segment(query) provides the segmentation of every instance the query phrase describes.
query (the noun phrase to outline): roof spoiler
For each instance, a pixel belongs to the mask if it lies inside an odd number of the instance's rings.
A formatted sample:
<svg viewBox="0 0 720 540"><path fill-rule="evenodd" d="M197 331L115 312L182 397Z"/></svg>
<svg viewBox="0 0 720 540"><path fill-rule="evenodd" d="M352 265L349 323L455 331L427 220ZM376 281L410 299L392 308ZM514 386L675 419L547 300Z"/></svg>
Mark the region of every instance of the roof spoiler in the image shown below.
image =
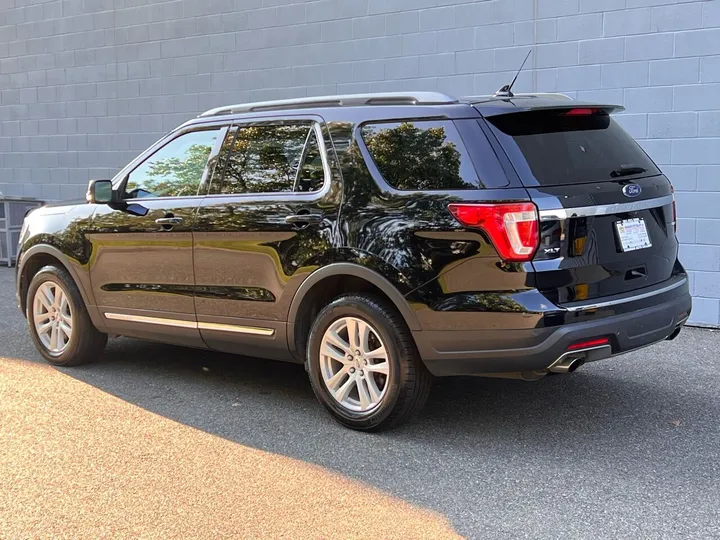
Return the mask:
<svg viewBox="0 0 720 540"><path fill-rule="evenodd" d="M625 107L621 105L590 103L586 102L555 100L544 100L541 102L527 102L513 101L511 107L496 107L490 106L482 108L482 114L486 117L527 112L549 110L588 111L600 111L611 114L625 111ZM475 105L482 107L482 102Z"/></svg>

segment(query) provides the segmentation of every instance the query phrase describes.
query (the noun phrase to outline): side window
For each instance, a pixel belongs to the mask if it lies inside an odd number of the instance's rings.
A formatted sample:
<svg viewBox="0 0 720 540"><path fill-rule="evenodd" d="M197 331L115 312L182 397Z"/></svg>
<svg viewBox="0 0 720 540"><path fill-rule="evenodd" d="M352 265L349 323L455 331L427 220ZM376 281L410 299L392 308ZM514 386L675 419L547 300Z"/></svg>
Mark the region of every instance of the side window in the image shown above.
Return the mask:
<svg viewBox="0 0 720 540"><path fill-rule="evenodd" d="M324 181L324 171L322 157L315 130L310 130L305 148L305 152L297 176L295 191L306 192L318 191L322 188Z"/></svg>
<svg viewBox="0 0 720 540"><path fill-rule="evenodd" d="M204 170L214 144L222 129L218 126L211 129L189 132L177 137L155 152L129 174L125 189L125 198L190 196L197 194Z"/></svg>
<svg viewBox="0 0 720 540"><path fill-rule="evenodd" d="M399 123L381 123L364 125L361 129L362 138L378 169L387 183L398 190L430 190L477 189L480 185L473 165L455 125L450 121L407 121Z"/></svg>
<svg viewBox="0 0 720 540"><path fill-rule="evenodd" d="M300 191L314 191L321 188L324 179L321 156L311 121L240 126L237 130L234 140L227 148L227 153L221 182L214 182L210 192L217 194L270 193Z"/></svg>

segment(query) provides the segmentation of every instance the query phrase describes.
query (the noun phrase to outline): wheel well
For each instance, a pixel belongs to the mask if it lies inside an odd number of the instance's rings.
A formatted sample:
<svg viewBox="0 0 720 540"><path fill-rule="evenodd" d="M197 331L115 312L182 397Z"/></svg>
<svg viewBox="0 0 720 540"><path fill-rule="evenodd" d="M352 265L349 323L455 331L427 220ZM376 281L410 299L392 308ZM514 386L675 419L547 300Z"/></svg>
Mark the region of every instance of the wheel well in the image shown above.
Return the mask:
<svg viewBox="0 0 720 540"><path fill-rule="evenodd" d="M372 283L360 277L347 275L333 275L325 278L313 285L303 297L294 320L295 324L294 335L296 350L301 359L305 359L307 343L311 327L316 317L321 310L336 298L346 294L358 293L371 294L386 300L389 305L395 306L394 302L378 287Z"/></svg>
<svg viewBox="0 0 720 540"><path fill-rule="evenodd" d="M38 253L33 255L27 260L23 266L20 278L20 301L23 314L27 313L26 312L27 292L31 281L34 276L39 270L48 265L52 265L67 269L63 263L57 258L52 255L45 253Z"/></svg>

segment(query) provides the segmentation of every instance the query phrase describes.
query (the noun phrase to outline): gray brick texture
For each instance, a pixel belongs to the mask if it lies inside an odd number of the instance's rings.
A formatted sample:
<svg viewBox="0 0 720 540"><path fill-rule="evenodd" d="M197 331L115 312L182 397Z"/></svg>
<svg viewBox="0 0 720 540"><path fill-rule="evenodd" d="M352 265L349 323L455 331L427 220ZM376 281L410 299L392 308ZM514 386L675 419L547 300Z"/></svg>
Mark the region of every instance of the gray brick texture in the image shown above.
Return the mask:
<svg viewBox="0 0 720 540"><path fill-rule="evenodd" d="M110 175L168 129L206 109L233 102L345 92L439 90L459 95L491 93L510 80L529 47L536 50L516 85L519 91L565 92L574 98L619 103L627 109L618 119L660 165L676 186L682 259L691 273L695 305L692 323L720 325L720 0L95 0L8 0L0 3L0 192L51 199L82 196L88 178Z"/></svg>

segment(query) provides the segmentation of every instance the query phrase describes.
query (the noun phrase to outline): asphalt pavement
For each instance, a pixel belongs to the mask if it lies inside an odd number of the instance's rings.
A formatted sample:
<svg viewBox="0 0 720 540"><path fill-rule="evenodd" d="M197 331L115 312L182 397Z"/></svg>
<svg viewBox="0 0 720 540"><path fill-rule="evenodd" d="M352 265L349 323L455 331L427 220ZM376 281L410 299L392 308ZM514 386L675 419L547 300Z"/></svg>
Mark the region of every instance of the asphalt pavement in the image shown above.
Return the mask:
<svg viewBox="0 0 720 540"><path fill-rule="evenodd" d="M463 378L439 380L421 417L402 429L377 435L352 432L334 423L314 398L302 366L123 339L111 341L104 356L93 364L75 368L52 368L43 361L30 342L24 320L14 304L13 271L0 268L0 538L50 537L237 538L436 538L460 536L491 539L720 538L720 331L687 328L676 340L582 368L572 375L548 377L538 382Z"/></svg>

